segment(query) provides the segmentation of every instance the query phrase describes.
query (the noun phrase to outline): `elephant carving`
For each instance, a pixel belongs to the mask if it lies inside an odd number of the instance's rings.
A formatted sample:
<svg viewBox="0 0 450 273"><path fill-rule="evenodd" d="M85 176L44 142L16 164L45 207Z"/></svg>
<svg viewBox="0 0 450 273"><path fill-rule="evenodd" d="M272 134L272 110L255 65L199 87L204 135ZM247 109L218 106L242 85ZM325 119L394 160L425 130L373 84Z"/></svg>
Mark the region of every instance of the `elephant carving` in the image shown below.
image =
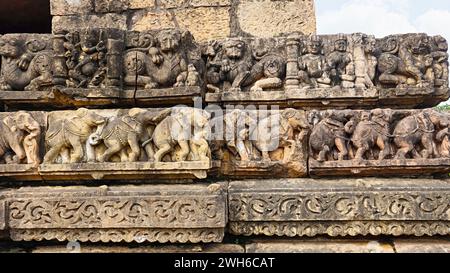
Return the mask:
<svg viewBox="0 0 450 273"><path fill-rule="evenodd" d="M347 146L347 141L348 140L347 134L351 129L345 126L350 124L348 124L347 114L344 112L330 110L326 113L324 118L314 126L309 139L309 146L312 154L317 154L316 160L320 162L326 161L332 154L333 149L337 147L338 153L338 160L340 161L344 160L349 153Z"/></svg>
<svg viewBox="0 0 450 273"><path fill-rule="evenodd" d="M257 121L248 112L238 109L234 109L234 110L226 113L222 116L216 117L210 121L211 129L214 129L215 133L210 142L211 149L215 159L222 160L223 158L223 152L225 148L235 157L239 157L240 161L250 161L253 143L249 141L250 131L257 127Z"/></svg>
<svg viewBox="0 0 450 273"><path fill-rule="evenodd" d="M100 126L106 122L106 118L97 114L94 111L83 108L81 108L76 111L75 116L61 119L49 123L49 127L46 134L46 142L48 150L44 158L44 163L52 164L60 154L62 158L62 163L79 163L83 160L84 154L84 146L89 137L93 132L93 128Z"/></svg>
<svg viewBox="0 0 450 273"><path fill-rule="evenodd" d="M155 154L155 162L161 162L165 156L171 152L175 153L178 145L180 149L176 157L175 161L186 161L191 152L194 159L205 159L210 154L209 147L207 150L204 144L208 145L205 139L206 129L209 124L210 114L203 110L194 108L180 107L178 108L173 108L171 115L167 117L158 124L155 129L152 136L153 142L157 150ZM197 154L202 150L204 154ZM193 129L196 133L192 134Z"/></svg>
<svg viewBox="0 0 450 273"><path fill-rule="evenodd" d="M352 143L357 149L355 156L355 160L361 160L365 159L365 154L370 151L375 147L381 149L377 160L384 160L390 153L390 145L389 122L389 115L384 111L380 109L377 109L371 112L363 112L361 115L361 119L356 126L353 132L351 139ZM347 125L347 128L352 126L351 123L355 123L352 119Z"/></svg>
<svg viewBox="0 0 450 273"><path fill-rule="evenodd" d="M19 164L24 163L37 165L40 163L39 152L39 140L41 133L40 125L29 113L22 111L6 116L0 123L0 158L4 160L8 164Z"/></svg>
<svg viewBox="0 0 450 273"><path fill-rule="evenodd" d="M128 156L127 160L130 162L136 162L140 158L142 146L145 150L149 161L153 161L154 157L154 152L151 143L151 135L156 125L171 114L171 109L166 109L158 112L154 112L137 108L135 108L130 110L128 114L120 117L115 117L111 119L100 129L95 134L90 137L90 145L97 145L102 141L108 149L98 157L98 162L108 162L113 155L124 151L127 147L131 147L131 152ZM152 127L150 132L147 127Z"/></svg>
<svg viewBox="0 0 450 273"><path fill-rule="evenodd" d="M427 109L413 115L411 115L399 121L394 130L394 142L398 149L394 159L405 159L410 153L413 158L425 158L423 159L438 157L440 156L437 151L434 141L434 135L436 131L435 126L446 125L441 123L448 121L447 119L443 119L439 113L431 109ZM424 147L420 153L416 148L419 143Z"/></svg>
<svg viewBox="0 0 450 273"><path fill-rule="evenodd" d="M18 38L5 35L6 36L0 37L0 54L2 57L2 61L0 81L0 90L9 91L27 91L40 90L46 86L51 86L53 81L52 72L52 61L53 53L46 49L46 43L37 39L31 39L27 41Z"/></svg>
<svg viewBox="0 0 450 273"><path fill-rule="evenodd" d="M274 114L275 116L270 116L262 120L258 123L256 140L254 142L255 147L262 153L262 157L264 161L271 161L269 152L274 151L280 148L284 149L283 157L283 162L287 163L290 159L290 155L294 152L297 142L305 138L309 132L310 126L306 117L302 112L294 109L286 109L280 113ZM300 132L297 135L296 132Z"/></svg>

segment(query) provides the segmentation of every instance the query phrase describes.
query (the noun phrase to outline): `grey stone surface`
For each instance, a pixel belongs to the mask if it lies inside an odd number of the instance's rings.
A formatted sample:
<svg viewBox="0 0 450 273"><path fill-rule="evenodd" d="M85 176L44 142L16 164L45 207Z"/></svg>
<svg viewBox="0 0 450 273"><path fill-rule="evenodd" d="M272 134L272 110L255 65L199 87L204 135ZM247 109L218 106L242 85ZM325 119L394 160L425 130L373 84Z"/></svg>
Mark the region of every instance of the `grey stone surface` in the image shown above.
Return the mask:
<svg viewBox="0 0 450 273"><path fill-rule="evenodd" d="M280 239L282 240L251 240L245 247L247 253L394 253L393 247L389 244L377 241L361 240L339 240L335 239L299 240L291 239L293 240Z"/></svg>

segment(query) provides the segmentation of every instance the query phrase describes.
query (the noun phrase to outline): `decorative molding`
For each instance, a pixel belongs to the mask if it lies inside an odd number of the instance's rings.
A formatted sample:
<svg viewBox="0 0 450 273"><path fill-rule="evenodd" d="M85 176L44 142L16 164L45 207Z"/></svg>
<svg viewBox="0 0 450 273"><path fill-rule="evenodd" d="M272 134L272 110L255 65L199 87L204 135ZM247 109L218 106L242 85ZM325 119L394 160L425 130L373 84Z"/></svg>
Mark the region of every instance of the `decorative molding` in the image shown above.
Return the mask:
<svg viewBox="0 0 450 273"><path fill-rule="evenodd" d="M320 235L327 235L335 237L340 236L356 236L360 235L365 236L371 235L376 236L384 235L401 236L415 236L419 237L426 236L435 236L439 235L444 236L450 235L450 222L434 221L351 221L347 222L327 221L310 221L308 222L230 222L229 227L229 232L235 235L254 236L262 235L269 236L287 236L289 237L302 236L314 237Z"/></svg>
<svg viewBox="0 0 450 273"><path fill-rule="evenodd" d="M92 229L14 229L10 230L10 236L13 241L39 241L48 240L69 241L90 242L94 243L99 242L107 243L112 242L116 243L123 242L131 243L132 242L142 243L146 242L171 243L221 243L224 236L224 229L205 228L197 229L164 229L142 228L138 229L134 228L126 229Z"/></svg>

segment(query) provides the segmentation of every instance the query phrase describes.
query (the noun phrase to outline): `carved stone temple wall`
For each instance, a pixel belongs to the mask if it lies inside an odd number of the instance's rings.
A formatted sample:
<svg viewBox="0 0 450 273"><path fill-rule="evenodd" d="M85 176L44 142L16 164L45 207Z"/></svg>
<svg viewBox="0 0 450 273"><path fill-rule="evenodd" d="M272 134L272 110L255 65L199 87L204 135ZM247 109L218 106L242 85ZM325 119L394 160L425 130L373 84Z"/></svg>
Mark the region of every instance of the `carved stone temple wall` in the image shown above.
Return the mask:
<svg viewBox="0 0 450 273"><path fill-rule="evenodd" d="M400 34L378 37L363 33L315 35L314 2L309 0L272 1L202 0L123 0L119 1L51 0L53 34L4 34L0 40L0 246L13 242L23 242L23 248L32 248L35 241L61 242L78 241L86 251L115 250L116 243L141 243L143 251L265 252L358 251L392 252L414 250L416 241L402 241L401 236L449 236L450 230L450 114L433 108L450 97L447 41L442 37L420 33ZM361 240L339 240L357 236L390 236L395 249L383 243L362 248ZM432 243L438 250L450 249L448 244ZM61 245L41 251L61 251ZM310 241L306 238L323 237L327 240ZM178 243L191 245L181 249Z"/></svg>
<svg viewBox="0 0 450 273"><path fill-rule="evenodd" d="M139 31L158 30L168 28L180 28L188 30L195 36L198 41L205 41L213 39L221 39L233 36L272 37L285 33L297 31L306 34L316 33L315 9L313 0L293 0L289 1L279 0L149 0L81 0L74 1L70 0L51 0L51 12L53 16L53 30L57 31L61 28L71 29L95 26L102 28L110 27L124 30Z"/></svg>

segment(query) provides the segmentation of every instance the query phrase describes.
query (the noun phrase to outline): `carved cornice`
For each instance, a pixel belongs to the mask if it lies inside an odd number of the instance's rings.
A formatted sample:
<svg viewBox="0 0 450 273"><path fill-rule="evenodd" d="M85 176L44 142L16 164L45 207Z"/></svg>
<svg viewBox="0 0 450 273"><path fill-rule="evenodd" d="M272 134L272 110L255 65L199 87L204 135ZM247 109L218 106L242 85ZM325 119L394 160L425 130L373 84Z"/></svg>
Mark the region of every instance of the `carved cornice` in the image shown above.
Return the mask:
<svg viewBox="0 0 450 273"><path fill-rule="evenodd" d="M270 236L287 236L289 237L302 236L314 237L319 235L340 236L366 236L370 235L377 236L381 235L404 236L415 236L419 237L426 236L436 236L438 235L445 236L450 234L450 223L437 221L351 221L347 222L327 221L309 221L307 222L230 222L229 227L229 232L234 235L255 236L261 235Z"/></svg>
<svg viewBox="0 0 450 273"><path fill-rule="evenodd" d="M132 242L142 243L146 242L169 243L221 243L224 236L224 230L211 228L191 229L155 229L143 228L139 229L133 228L127 229L23 229L14 229L10 231L11 239L15 241L37 241L50 240L67 241L90 242L94 243L99 242L107 243L112 242L116 243L123 242L131 243Z"/></svg>

